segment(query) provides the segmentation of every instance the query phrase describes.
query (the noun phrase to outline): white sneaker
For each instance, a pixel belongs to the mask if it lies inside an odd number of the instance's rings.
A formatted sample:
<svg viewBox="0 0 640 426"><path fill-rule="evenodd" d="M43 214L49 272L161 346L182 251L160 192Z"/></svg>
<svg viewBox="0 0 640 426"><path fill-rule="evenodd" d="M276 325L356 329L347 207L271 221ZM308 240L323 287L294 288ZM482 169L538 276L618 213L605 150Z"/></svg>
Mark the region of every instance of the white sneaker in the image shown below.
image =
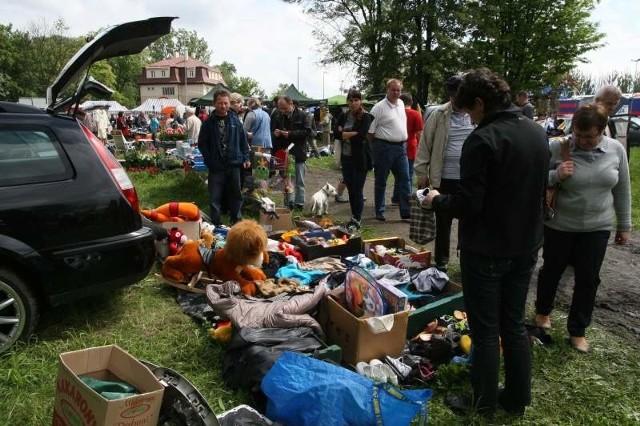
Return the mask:
<svg viewBox="0 0 640 426"><path fill-rule="evenodd" d="M335 201L339 203L345 203L349 202L349 200L348 196L343 193L344 194L336 195L335 197Z"/></svg>

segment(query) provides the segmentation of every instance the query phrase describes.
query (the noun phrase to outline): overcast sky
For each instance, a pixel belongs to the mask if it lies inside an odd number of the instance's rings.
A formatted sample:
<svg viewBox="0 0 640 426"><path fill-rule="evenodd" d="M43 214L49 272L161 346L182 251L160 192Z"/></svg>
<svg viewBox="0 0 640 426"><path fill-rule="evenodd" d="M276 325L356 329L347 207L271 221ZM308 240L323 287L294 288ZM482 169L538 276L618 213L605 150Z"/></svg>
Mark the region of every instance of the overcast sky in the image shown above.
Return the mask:
<svg viewBox="0 0 640 426"><path fill-rule="evenodd" d="M59 18L63 19L70 28L69 35L82 35L110 25L157 16L177 16L173 27L194 30L207 41L212 52L211 65L227 61L235 65L239 75L254 78L269 96L280 83L299 83L300 88L313 98L329 97L339 92L340 87L349 87L355 82L350 70L333 67L322 69L318 64L317 42L312 35L312 20L303 14L299 6L287 4L279 0L190 0L182 2L162 0L104 0L98 1L74 0L0 0L0 24L13 24L14 28L28 30L30 23L44 20L49 23ZM640 59L640 0L600 0L592 19L600 23L600 30L606 34L606 46L587 55L591 63L580 67L584 72L598 75L614 70L634 72L636 64L632 59Z"/></svg>

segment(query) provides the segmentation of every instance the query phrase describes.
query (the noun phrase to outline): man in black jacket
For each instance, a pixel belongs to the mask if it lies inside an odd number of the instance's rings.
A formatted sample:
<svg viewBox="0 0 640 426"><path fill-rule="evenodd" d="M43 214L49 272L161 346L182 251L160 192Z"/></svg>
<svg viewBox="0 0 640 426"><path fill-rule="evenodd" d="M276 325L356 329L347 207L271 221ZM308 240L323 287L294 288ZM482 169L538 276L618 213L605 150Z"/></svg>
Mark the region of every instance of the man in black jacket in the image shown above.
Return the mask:
<svg viewBox="0 0 640 426"><path fill-rule="evenodd" d="M221 225L221 202L223 191L227 193L231 225L242 219L241 210L243 200L241 190L241 168L250 169L249 149L246 137L242 124L236 114L230 110L230 93L223 89L215 92L213 99L215 110L203 123L198 137L198 146L203 156L203 160L209 171L208 178L208 186L210 197L210 214L213 224Z"/></svg>
<svg viewBox="0 0 640 426"><path fill-rule="evenodd" d="M311 121L303 111L295 107L292 100L289 96L281 96L277 102L277 110L274 111L271 117L271 128L273 144L273 153L278 158L277 151L287 150L290 144L294 144L289 153L295 157L295 194L293 202L289 207L292 208L303 209L305 201L305 185L304 181L305 171L305 164L307 157L307 140L311 135ZM286 177L286 163L284 167Z"/></svg>
<svg viewBox="0 0 640 426"><path fill-rule="evenodd" d="M472 407L491 417L498 402L507 411L515 415L522 415L531 398L531 357L524 316L529 283L543 239L543 200L546 187L549 156L547 138L541 126L523 116L519 108L511 104L510 88L505 81L487 69L478 69L465 74L456 95L456 105L469 114L477 127L465 140L460 159L460 182L457 192L443 196L435 190L429 192L424 202L436 211L444 211L459 219L459 239L461 274L465 304L474 345L472 371L473 398L451 396L446 400L452 409L464 410ZM504 351L505 377L504 391L498 397L498 383L500 359L500 337Z"/></svg>

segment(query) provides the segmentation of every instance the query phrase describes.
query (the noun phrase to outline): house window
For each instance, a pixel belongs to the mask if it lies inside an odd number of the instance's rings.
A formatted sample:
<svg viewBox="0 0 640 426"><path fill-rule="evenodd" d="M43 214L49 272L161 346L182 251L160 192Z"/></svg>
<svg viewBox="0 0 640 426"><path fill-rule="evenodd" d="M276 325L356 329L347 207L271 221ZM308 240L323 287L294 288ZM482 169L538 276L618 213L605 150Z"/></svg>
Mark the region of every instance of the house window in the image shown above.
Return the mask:
<svg viewBox="0 0 640 426"><path fill-rule="evenodd" d="M194 78L195 76L195 68L190 68L192 69L188 69L188 77L190 78Z"/></svg>
<svg viewBox="0 0 640 426"><path fill-rule="evenodd" d="M175 95L175 88L173 87L163 87L162 90L162 94L165 95Z"/></svg>
<svg viewBox="0 0 640 426"><path fill-rule="evenodd" d="M164 77L166 77L166 70L162 70L161 72L161 76Z"/></svg>
<svg viewBox="0 0 640 426"><path fill-rule="evenodd" d="M155 78L156 76L156 72L154 71L150 71L150 76L151 78Z"/></svg>

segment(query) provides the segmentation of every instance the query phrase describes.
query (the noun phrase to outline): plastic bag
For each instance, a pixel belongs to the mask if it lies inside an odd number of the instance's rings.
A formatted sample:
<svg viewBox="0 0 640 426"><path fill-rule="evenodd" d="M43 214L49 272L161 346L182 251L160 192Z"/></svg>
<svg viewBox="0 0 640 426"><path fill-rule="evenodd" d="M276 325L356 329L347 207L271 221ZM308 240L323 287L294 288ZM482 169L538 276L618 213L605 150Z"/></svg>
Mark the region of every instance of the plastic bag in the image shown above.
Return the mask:
<svg viewBox="0 0 640 426"><path fill-rule="evenodd" d="M370 379L346 369L312 358L285 351L263 379L261 389L268 398L266 414L269 419L289 425L301 426L322 424L323 426L364 425L405 426L410 424L423 425L427 423L427 405L432 395L431 389L424 389L400 391L389 384L377 384Z"/></svg>

